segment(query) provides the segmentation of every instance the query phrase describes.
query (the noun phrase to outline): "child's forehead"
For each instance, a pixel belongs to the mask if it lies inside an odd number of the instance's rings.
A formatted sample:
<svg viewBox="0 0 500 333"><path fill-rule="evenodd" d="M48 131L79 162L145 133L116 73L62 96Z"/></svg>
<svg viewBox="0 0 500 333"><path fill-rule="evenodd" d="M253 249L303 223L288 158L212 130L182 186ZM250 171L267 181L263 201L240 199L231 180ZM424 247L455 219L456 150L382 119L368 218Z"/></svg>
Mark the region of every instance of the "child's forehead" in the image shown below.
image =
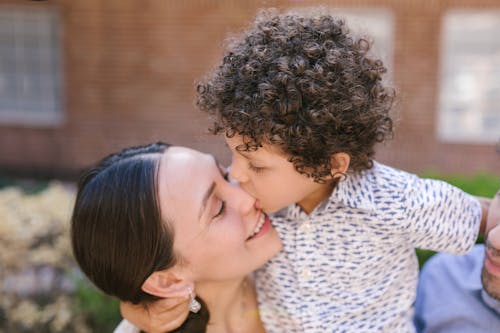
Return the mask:
<svg viewBox="0 0 500 333"><path fill-rule="evenodd" d="M268 140L264 140L260 142L260 146L255 149L251 149L247 150L245 148L246 143L251 143L251 140L240 135L236 134L231 137L225 136L226 143L229 149L233 150L250 159L268 156L273 156L286 157L288 156L278 144L271 144Z"/></svg>

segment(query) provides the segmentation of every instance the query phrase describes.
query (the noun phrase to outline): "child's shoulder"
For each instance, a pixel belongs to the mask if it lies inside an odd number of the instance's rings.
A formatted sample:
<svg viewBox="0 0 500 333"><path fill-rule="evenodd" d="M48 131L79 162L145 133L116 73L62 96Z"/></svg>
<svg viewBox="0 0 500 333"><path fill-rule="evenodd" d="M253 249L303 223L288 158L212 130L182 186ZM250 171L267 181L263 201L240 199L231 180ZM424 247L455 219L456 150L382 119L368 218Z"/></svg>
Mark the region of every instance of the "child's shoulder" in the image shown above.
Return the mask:
<svg viewBox="0 0 500 333"><path fill-rule="evenodd" d="M386 206L389 202L394 209L403 201L404 193L409 184L413 183L416 176L412 174L374 161L373 167L355 174L351 174L343 181L338 185L337 189L333 194L334 200L344 202L350 207L360 207L377 210L381 206Z"/></svg>
<svg viewBox="0 0 500 333"><path fill-rule="evenodd" d="M379 163L375 162L372 169L365 171L366 173L363 177L370 188L374 189L374 191L384 192L388 195L393 196L397 194L407 197L413 195L421 196L430 195L434 195L437 191L443 194L450 193L454 193L459 189L441 180L434 179L422 178L415 174Z"/></svg>
<svg viewBox="0 0 500 333"><path fill-rule="evenodd" d="M398 188L405 189L409 182L413 182L419 179L416 175L409 172L392 167L381 163L374 161L371 169L363 171L360 175L361 181L371 184L374 188L381 187L387 187Z"/></svg>

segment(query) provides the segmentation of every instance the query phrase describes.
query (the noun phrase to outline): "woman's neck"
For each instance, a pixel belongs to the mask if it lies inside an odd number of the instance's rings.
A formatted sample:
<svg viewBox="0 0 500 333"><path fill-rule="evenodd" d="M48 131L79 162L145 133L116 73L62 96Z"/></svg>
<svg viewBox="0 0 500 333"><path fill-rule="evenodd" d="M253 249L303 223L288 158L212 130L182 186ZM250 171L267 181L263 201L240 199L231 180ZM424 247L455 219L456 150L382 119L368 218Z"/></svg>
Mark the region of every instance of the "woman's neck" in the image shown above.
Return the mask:
<svg viewBox="0 0 500 333"><path fill-rule="evenodd" d="M244 333L249 332L255 333L265 332L259 317L255 291L252 282L245 278L236 280L220 282L212 282L198 283L196 287L197 293L207 304L210 314L210 318L206 333L218 332Z"/></svg>

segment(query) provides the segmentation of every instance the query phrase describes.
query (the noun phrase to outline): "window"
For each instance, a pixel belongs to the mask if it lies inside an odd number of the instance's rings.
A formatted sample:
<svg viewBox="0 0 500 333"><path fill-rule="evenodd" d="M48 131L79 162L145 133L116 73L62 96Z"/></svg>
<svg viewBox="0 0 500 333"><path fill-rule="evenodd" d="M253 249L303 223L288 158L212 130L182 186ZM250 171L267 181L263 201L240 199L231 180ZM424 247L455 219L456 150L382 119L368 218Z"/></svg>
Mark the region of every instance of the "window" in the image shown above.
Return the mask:
<svg viewBox="0 0 500 333"><path fill-rule="evenodd" d="M500 133L500 11L486 11L482 12L466 11L453 11L446 15L443 22L442 37L441 80L440 84L441 90L438 111L438 135L441 140L452 142L497 143Z"/></svg>
<svg viewBox="0 0 500 333"><path fill-rule="evenodd" d="M365 36L369 38L373 38L373 47L372 52L375 56L377 58L381 59L388 70L388 73L384 76L392 77L393 57L393 17L391 11L387 9L379 8L353 9L343 8L332 11L332 15L337 15L345 18L348 27L358 36Z"/></svg>
<svg viewBox="0 0 500 333"><path fill-rule="evenodd" d="M62 122L61 97L61 67L59 21L58 13L51 8L40 8L0 6L0 124L56 125Z"/></svg>
<svg viewBox="0 0 500 333"><path fill-rule="evenodd" d="M381 8L358 8L320 7L317 9L306 8L294 8L294 11L307 13L312 11L315 14L319 9L320 13L326 12L330 15L344 19L349 30L357 37L367 37L373 44L371 51L374 58L381 59L389 72L384 77L392 78L393 42L393 18L392 13L389 9Z"/></svg>

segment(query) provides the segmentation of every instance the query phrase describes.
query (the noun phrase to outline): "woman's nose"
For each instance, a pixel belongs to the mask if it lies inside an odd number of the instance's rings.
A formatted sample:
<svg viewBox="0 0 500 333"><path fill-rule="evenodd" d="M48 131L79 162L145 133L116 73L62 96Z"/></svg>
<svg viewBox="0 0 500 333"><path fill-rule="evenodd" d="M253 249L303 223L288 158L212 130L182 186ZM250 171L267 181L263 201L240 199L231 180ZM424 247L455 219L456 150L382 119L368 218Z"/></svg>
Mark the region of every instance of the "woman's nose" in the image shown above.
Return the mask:
<svg viewBox="0 0 500 333"><path fill-rule="evenodd" d="M255 203L256 203L256 199L254 198L244 190L242 188L238 187L237 189L238 193L237 192L238 202L238 209L241 215L243 215L254 214L256 210Z"/></svg>

